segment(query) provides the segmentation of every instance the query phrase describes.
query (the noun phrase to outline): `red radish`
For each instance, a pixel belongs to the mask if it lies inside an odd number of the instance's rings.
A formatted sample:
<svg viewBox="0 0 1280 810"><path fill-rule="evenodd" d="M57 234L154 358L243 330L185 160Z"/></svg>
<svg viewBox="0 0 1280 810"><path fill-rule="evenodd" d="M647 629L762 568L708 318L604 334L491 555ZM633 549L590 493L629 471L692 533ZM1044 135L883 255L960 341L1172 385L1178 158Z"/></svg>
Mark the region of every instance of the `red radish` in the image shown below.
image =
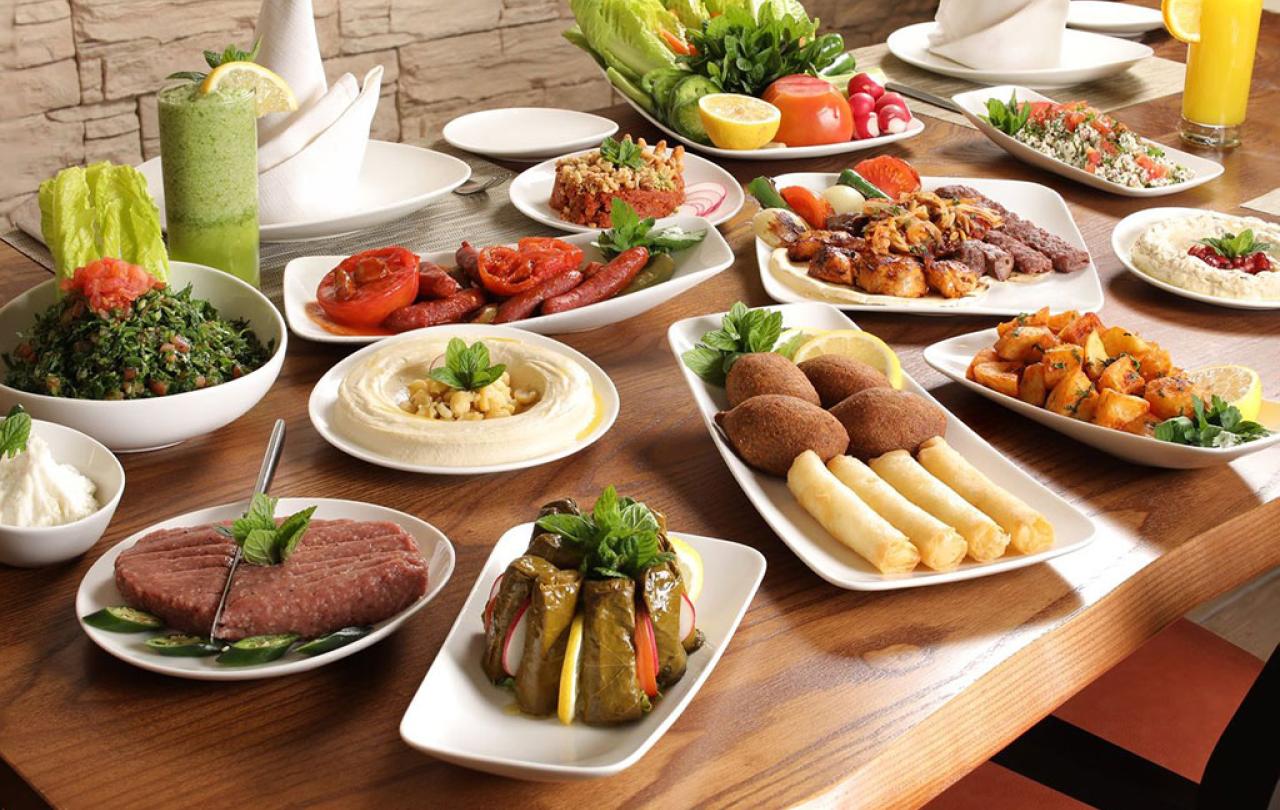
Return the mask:
<svg viewBox="0 0 1280 810"><path fill-rule="evenodd" d="M910 116L895 106L889 105L880 109L876 114L879 126L880 132L884 134L895 134L905 131L909 124Z"/></svg>
<svg viewBox="0 0 1280 810"><path fill-rule="evenodd" d="M658 693L657 679L658 661L658 653L655 630L648 612L642 610L637 613L634 638L636 653L637 678L640 686L647 696L655 698Z"/></svg>
<svg viewBox="0 0 1280 810"><path fill-rule="evenodd" d="M514 677L518 674L527 634L527 617L530 601L526 600L518 611L507 633L504 643L502 661L504 671L510 676Z"/></svg>
<svg viewBox="0 0 1280 810"><path fill-rule="evenodd" d="M878 83L867 73L862 72L853 76L850 80L848 86L848 92L850 96L859 92L869 94L873 99L877 99L885 93L885 89Z"/></svg>
<svg viewBox="0 0 1280 810"><path fill-rule="evenodd" d="M488 632L492 619L493 608L496 601L496 597L505 573L499 575L492 584L490 594L485 607L483 619L486 632Z"/></svg>
<svg viewBox="0 0 1280 810"><path fill-rule="evenodd" d="M716 210L727 197L727 191L721 184L713 182L704 182L686 186L684 202L678 207L677 212L700 216L707 216Z"/></svg>
<svg viewBox="0 0 1280 810"><path fill-rule="evenodd" d="M858 92L850 95L849 100L850 109L853 115L855 139L864 139L878 136L881 132L875 110L876 100L868 93Z"/></svg>
<svg viewBox="0 0 1280 810"><path fill-rule="evenodd" d="M681 641L686 641L690 639L696 631L696 611L693 603L687 594L682 593L679 617L679 632Z"/></svg>
<svg viewBox="0 0 1280 810"><path fill-rule="evenodd" d="M908 119L911 117L909 108L904 97L895 92L886 92L876 100L875 108L878 111L888 106L894 106L901 109Z"/></svg>

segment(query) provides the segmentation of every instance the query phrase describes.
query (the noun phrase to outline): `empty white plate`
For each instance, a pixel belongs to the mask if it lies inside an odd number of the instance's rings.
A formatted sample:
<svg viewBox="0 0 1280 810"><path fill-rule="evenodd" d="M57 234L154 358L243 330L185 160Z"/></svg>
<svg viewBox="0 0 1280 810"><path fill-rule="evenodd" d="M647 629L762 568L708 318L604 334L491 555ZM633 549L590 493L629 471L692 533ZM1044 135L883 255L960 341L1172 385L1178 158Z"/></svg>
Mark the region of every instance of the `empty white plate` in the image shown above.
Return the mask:
<svg viewBox="0 0 1280 810"><path fill-rule="evenodd" d="M1187 167L1193 172L1192 177L1184 182L1155 188L1136 188L1102 178L1039 151L996 128L986 120L988 98L1006 102L1016 94L1018 101L1056 101L1026 87L1014 85L1003 85L970 91L954 95L952 99L960 108L962 113L987 137L1011 155L1027 163L1098 189L1122 196L1137 197L1155 197L1171 195L1202 185L1220 176L1225 171L1221 164L1194 154L1151 141L1146 141L1163 151L1168 159Z"/></svg>
<svg viewBox="0 0 1280 810"><path fill-rule="evenodd" d="M414 516L379 505L353 501L318 498L281 498L276 511L281 514L289 514L316 505L315 519L349 519L359 521L390 521L412 535L428 565L428 583L426 592L410 606L375 626L373 632L351 643L311 658L292 651L274 662L252 666L234 667L218 664L213 657L193 658L162 656L148 650L143 644L151 633L115 633L88 626L82 618L103 608L126 603L115 586L114 569L116 558L146 535L167 528L207 525L240 517L247 507L247 501L211 507L169 518L134 534L117 544L96 560L82 580L75 600L75 610L83 630L95 644L120 660L157 673L196 680L221 681L248 680L282 676L317 668L346 657L374 644L394 631L410 616L422 608L438 594L452 574L455 560L454 550L446 536L433 526Z"/></svg>
<svg viewBox="0 0 1280 810"><path fill-rule="evenodd" d="M1012 553L991 562L979 563L966 559L956 571L936 572L921 566L911 573L886 575L829 534L791 495L785 479L755 470L740 459L713 421L714 415L729 406L724 390L707 384L684 365L679 355L692 348L705 332L720 328L723 312L681 320L670 327L667 340L715 446L744 493L780 539L818 576L838 587L854 590L887 590L940 584L985 576L1032 565L1081 548L1090 541L1096 529L1090 519L1056 493L1030 476L1019 464L1000 453L948 411L945 441L994 482L1015 495L1049 519L1055 530L1055 544L1047 551L1028 555ZM783 314L784 329L830 330L858 328L845 315L831 305L811 303L768 308ZM941 404L909 376L904 375L903 389L921 395L941 409Z"/></svg>
<svg viewBox="0 0 1280 810"><path fill-rule="evenodd" d="M453 156L407 144L370 140L366 149L355 202L347 215L322 219L260 225L260 239L265 242L293 241L328 237L356 231L393 221L414 212L455 189L470 177L471 169L466 163ZM158 157L145 162L138 167L147 180L149 190L160 210L161 224L165 224L164 194L161 163Z"/></svg>
<svg viewBox="0 0 1280 810"><path fill-rule="evenodd" d="M597 115L566 109L529 107L484 110L465 114L448 122L441 131L445 140L459 149L500 159L516 161L539 161L553 156L599 144L602 139L618 131L617 123Z"/></svg>
<svg viewBox="0 0 1280 810"><path fill-rule="evenodd" d="M641 759L677 720L719 661L762 580L766 565L764 557L754 549L729 541L672 532L699 552L706 570L705 585L696 605L697 625L707 638L703 648L689 656L686 676L666 691L650 713L634 723L613 726L563 725L555 717L539 718L511 711L515 701L510 691L491 684L480 666L485 643L481 618L493 581L527 548L533 523L512 527L498 541L442 647L401 721L400 734L410 746L447 762L507 777L540 781L568 781L603 777L618 773Z"/></svg>
<svg viewBox="0 0 1280 810"><path fill-rule="evenodd" d="M1163 27L1163 19L1160 10L1122 2L1094 0L1072 0L1069 6L1067 25L1073 28L1116 36L1134 37Z"/></svg>
<svg viewBox="0 0 1280 810"><path fill-rule="evenodd" d="M888 37L887 46L892 54L903 61L925 70L981 84L1014 83L1037 88L1064 87L1096 80L1122 72L1137 62L1152 55L1152 49L1146 45L1100 34L1069 29L1064 30L1061 64L1055 67L1023 70L977 70L928 51L929 37L937 23L932 21L912 25L896 30Z"/></svg>
<svg viewBox="0 0 1280 810"><path fill-rule="evenodd" d="M1096 265L1091 261L1088 267L1076 273L1051 272L1038 277L1018 277L1005 282L993 281L986 291L973 296L956 299L926 298L913 299L882 295L868 296L870 301L855 303L833 300L829 302L842 309L851 311L894 312L933 315L983 314L990 315L1013 315L1038 309L1046 301L1056 301L1059 306L1085 311L1101 310L1104 299ZM921 178L923 190L931 190L945 185L958 184L970 186L1040 227L1087 251L1087 247L1065 202L1059 194L1046 186L1030 182L981 178L926 177ZM775 300L786 303L800 303L818 300L789 286L775 275L770 266L773 249L757 237L756 250L760 277L766 293ZM837 182L837 173L804 172L781 175L774 179L778 187L798 185L820 192ZM838 285L822 285L834 289Z"/></svg>

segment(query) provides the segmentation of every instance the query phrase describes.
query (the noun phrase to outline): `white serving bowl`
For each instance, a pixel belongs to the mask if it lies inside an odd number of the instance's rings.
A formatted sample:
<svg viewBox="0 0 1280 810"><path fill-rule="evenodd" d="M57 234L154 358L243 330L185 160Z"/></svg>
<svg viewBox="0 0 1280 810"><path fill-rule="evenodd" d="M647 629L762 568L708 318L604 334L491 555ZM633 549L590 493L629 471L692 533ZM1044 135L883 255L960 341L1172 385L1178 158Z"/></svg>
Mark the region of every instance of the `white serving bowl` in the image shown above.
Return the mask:
<svg viewBox="0 0 1280 810"><path fill-rule="evenodd" d="M124 491L125 481L124 471L117 459L102 443L74 429L42 420L33 420L32 433L41 437L48 445L55 460L73 466L96 485L99 509L85 518L59 526L39 527L19 527L0 524L0 564L21 567L37 567L65 561L81 555L96 543L106 531Z"/></svg>
<svg viewBox="0 0 1280 810"><path fill-rule="evenodd" d="M194 297L211 302L223 319L245 318L264 345L274 342L274 353L263 366L238 379L204 389L162 397L121 401L108 401L66 398L27 393L0 383L0 412L19 402L34 417L72 427L91 436L118 453L163 448L218 429L243 415L262 399L279 374L287 348L287 331L283 318L273 304L256 288L222 271L196 264L171 261L170 285L176 292L191 284ZM31 327L37 316L55 302L55 280L51 279L25 292L0 309L0 352L11 352L19 342L18 333Z"/></svg>

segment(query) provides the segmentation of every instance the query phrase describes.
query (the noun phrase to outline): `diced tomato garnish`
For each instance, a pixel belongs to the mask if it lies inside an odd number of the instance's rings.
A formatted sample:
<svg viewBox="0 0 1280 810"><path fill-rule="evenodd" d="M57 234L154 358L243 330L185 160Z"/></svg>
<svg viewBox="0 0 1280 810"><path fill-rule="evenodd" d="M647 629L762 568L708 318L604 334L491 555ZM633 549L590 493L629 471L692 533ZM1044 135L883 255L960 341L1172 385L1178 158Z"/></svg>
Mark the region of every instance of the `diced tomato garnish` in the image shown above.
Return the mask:
<svg viewBox="0 0 1280 810"><path fill-rule="evenodd" d="M413 303L417 296L419 257L404 247L393 246L365 251L349 257L323 277L317 290L317 302L329 318L336 322L353 327L376 327L392 312Z"/></svg>
<svg viewBox="0 0 1280 810"><path fill-rule="evenodd" d="M92 310L104 316L114 310L125 312L130 310L133 302L151 289L166 286L141 267L116 258L105 257L75 270L73 277L62 281L61 288L64 292L78 293L85 299Z"/></svg>
<svg viewBox="0 0 1280 810"><path fill-rule="evenodd" d="M1146 171L1149 179L1158 179L1164 177L1168 171L1167 167L1157 162L1147 155L1136 155L1135 162Z"/></svg>
<svg viewBox="0 0 1280 810"><path fill-rule="evenodd" d="M887 155L882 155L861 161L854 167L855 171L894 200L899 199L902 195L916 191L922 187L919 175L911 165L902 159Z"/></svg>
<svg viewBox="0 0 1280 810"><path fill-rule="evenodd" d="M1053 116L1055 106L1052 102L1043 101L1030 102L1031 106L1030 120L1039 124L1043 124Z"/></svg>
<svg viewBox="0 0 1280 810"><path fill-rule="evenodd" d="M1096 149L1089 147L1086 152L1086 161L1084 169L1091 174L1095 172L1101 163L1102 159L1101 153Z"/></svg>
<svg viewBox="0 0 1280 810"><path fill-rule="evenodd" d="M826 229L826 219L834 213L831 205L826 199L806 188L799 186L791 186L781 189L779 193L791 209L800 216L814 229Z"/></svg>

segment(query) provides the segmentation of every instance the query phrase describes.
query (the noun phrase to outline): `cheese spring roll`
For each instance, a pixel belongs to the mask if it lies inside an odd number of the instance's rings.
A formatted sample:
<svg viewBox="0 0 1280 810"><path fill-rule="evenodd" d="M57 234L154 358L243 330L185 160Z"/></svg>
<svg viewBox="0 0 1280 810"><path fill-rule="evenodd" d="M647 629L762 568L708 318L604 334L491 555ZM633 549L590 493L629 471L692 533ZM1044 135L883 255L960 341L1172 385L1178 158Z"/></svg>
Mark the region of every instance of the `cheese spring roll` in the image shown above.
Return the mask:
<svg viewBox="0 0 1280 810"><path fill-rule="evenodd" d="M829 471L815 452L807 450L795 459L787 474L787 485L794 497L831 535L874 565L883 573L905 573L915 569L921 555L904 534L896 529L844 485Z"/></svg>
<svg viewBox="0 0 1280 810"><path fill-rule="evenodd" d="M896 450L872 460L869 465L875 472L909 500L943 522L952 526L966 540L969 556L981 563L1001 557L1011 538L993 520L925 470L906 450Z"/></svg>
<svg viewBox="0 0 1280 810"><path fill-rule="evenodd" d="M941 438L937 437L924 443L918 453L918 459L923 467L973 505L995 520L1011 537L1011 546L1020 553L1029 554L1046 550L1054 544L1054 530L1052 524L1042 515L1008 491L995 485Z"/></svg>
<svg viewBox="0 0 1280 810"><path fill-rule="evenodd" d="M828 463L828 467L835 476L886 521L904 534L919 551L921 560L929 568L939 571L951 570L957 567L966 555L968 547L966 541L950 526L940 521L907 499L860 461L850 456L837 456Z"/></svg>

